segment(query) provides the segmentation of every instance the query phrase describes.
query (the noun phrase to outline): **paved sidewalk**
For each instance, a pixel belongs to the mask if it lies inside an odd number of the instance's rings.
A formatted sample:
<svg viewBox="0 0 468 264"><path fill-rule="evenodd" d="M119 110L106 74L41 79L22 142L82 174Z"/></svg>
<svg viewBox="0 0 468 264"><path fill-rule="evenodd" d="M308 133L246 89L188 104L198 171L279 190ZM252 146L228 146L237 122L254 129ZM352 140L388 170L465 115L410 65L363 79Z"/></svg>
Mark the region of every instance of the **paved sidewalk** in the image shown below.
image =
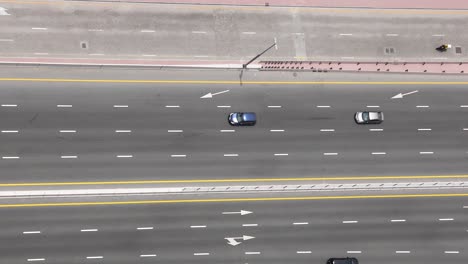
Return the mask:
<svg viewBox="0 0 468 264"><path fill-rule="evenodd" d="M408 9L468 9L468 1L464 0L446 0L442 1L430 0L350 0L276 0L171 0L105 0L98 0L104 2L153 3L176 4L192 4L215 5L257 6L267 6L300 7L314 7L337 8L386 8L397 9L401 8Z"/></svg>

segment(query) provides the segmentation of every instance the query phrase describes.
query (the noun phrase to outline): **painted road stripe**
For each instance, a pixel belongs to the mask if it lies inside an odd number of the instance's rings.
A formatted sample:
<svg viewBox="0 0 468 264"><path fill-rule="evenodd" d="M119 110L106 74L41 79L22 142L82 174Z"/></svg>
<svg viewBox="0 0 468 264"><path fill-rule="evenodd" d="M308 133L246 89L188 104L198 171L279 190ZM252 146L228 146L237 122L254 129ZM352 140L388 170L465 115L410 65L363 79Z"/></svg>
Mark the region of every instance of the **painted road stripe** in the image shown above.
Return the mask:
<svg viewBox="0 0 468 264"><path fill-rule="evenodd" d="M452 221L455 219L451 218L440 218L439 221Z"/></svg>
<svg viewBox="0 0 468 264"><path fill-rule="evenodd" d="M333 132L336 130L334 129L320 129L321 132Z"/></svg>
<svg viewBox="0 0 468 264"><path fill-rule="evenodd" d="M41 53L38 52L33 54L37 55L49 55L49 53L42 53Z"/></svg>
<svg viewBox="0 0 468 264"><path fill-rule="evenodd" d="M154 30L142 30L139 32L144 33L153 33L156 31Z"/></svg>
<svg viewBox="0 0 468 264"><path fill-rule="evenodd" d="M270 130L270 132L285 132L285 130L279 129L275 130Z"/></svg>
<svg viewBox="0 0 468 264"><path fill-rule="evenodd" d="M24 231L23 234L39 234L42 232L40 231Z"/></svg>
<svg viewBox="0 0 468 264"><path fill-rule="evenodd" d="M205 228L208 226L204 225L194 225L192 226L189 227L193 229L201 228Z"/></svg>
<svg viewBox="0 0 468 264"><path fill-rule="evenodd" d="M463 128L464 131L468 131L468 128Z"/></svg>
<svg viewBox="0 0 468 264"><path fill-rule="evenodd" d="M334 155L338 155L338 153L334 153L328 152L330 153L323 153L323 155L328 156Z"/></svg>
<svg viewBox="0 0 468 264"><path fill-rule="evenodd" d="M59 130L60 133L76 133L76 130Z"/></svg>
<svg viewBox="0 0 468 264"><path fill-rule="evenodd" d="M32 259L27 259L28 262L32 262L43 261L46 259L44 258L30 258Z"/></svg>
<svg viewBox="0 0 468 264"><path fill-rule="evenodd" d="M352 36L352 34L350 33L341 33L338 35L343 36Z"/></svg>
<svg viewBox="0 0 468 264"><path fill-rule="evenodd" d="M102 29L88 29L89 32L101 32L105 30Z"/></svg>
<svg viewBox="0 0 468 264"><path fill-rule="evenodd" d="M158 55L154 54L144 54L141 56L148 57L155 57Z"/></svg>
<svg viewBox="0 0 468 264"><path fill-rule="evenodd" d="M434 152L419 152L419 154L423 155L427 155L434 154Z"/></svg>
<svg viewBox="0 0 468 264"><path fill-rule="evenodd" d="M407 254L411 253L411 251L395 251L396 254Z"/></svg>
<svg viewBox="0 0 468 264"><path fill-rule="evenodd" d="M208 32L202 31L192 31L193 34L205 34Z"/></svg>
<svg viewBox="0 0 468 264"><path fill-rule="evenodd" d="M92 53L87 55L91 56L103 56L106 54L100 53Z"/></svg>
<svg viewBox="0 0 468 264"><path fill-rule="evenodd" d="M137 230L152 230L155 228L153 227L138 227Z"/></svg>
<svg viewBox="0 0 468 264"><path fill-rule="evenodd" d="M58 108L70 108L73 106L71 105L57 105Z"/></svg>
<svg viewBox="0 0 468 264"><path fill-rule="evenodd" d="M17 104L3 104L0 106L5 107L17 107Z"/></svg>
<svg viewBox="0 0 468 264"><path fill-rule="evenodd" d="M373 152L370 154L375 155L386 155L386 152Z"/></svg>
<svg viewBox="0 0 468 264"><path fill-rule="evenodd" d="M1 133L17 133L20 131L16 130L2 130Z"/></svg>
<svg viewBox="0 0 468 264"><path fill-rule="evenodd" d="M468 105L460 105L461 108L468 108Z"/></svg>
<svg viewBox="0 0 468 264"><path fill-rule="evenodd" d="M178 105L167 105L164 107L169 108L180 108L180 106Z"/></svg>
<svg viewBox="0 0 468 264"><path fill-rule="evenodd" d="M310 254L313 252L311 251L298 251L295 253L300 254Z"/></svg>
<svg viewBox="0 0 468 264"><path fill-rule="evenodd" d="M406 222L406 220L404 219L392 219L391 222Z"/></svg>
<svg viewBox="0 0 468 264"><path fill-rule="evenodd" d="M60 157L63 159L75 159L78 157L75 155L64 155Z"/></svg>
<svg viewBox="0 0 468 264"><path fill-rule="evenodd" d="M418 131L430 131L433 129L429 128L418 128Z"/></svg>
<svg viewBox="0 0 468 264"><path fill-rule="evenodd" d="M358 223L358 221L354 220L349 220L345 221L343 221L341 222L345 224L350 223Z"/></svg>
<svg viewBox="0 0 468 264"><path fill-rule="evenodd" d="M457 254L460 252L458 251L444 251L445 254Z"/></svg>
<svg viewBox="0 0 468 264"><path fill-rule="evenodd" d="M130 133L133 131L131 130L115 130L115 133Z"/></svg>
<svg viewBox="0 0 468 264"><path fill-rule="evenodd" d="M427 105L417 105L416 108L429 108L429 106Z"/></svg>
<svg viewBox="0 0 468 264"><path fill-rule="evenodd" d="M438 37L443 37L446 35L442 34L434 34L431 36Z"/></svg>
<svg viewBox="0 0 468 264"><path fill-rule="evenodd" d="M293 225L307 225L310 223L306 222L294 222Z"/></svg>
<svg viewBox="0 0 468 264"><path fill-rule="evenodd" d="M378 108L381 106L375 105L369 105L365 107L369 108Z"/></svg>
<svg viewBox="0 0 468 264"><path fill-rule="evenodd" d="M194 253L195 256L203 256L210 255L210 253Z"/></svg>
<svg viewBox="0 0 468 264"><path fill-rule="evenodd" d="M268 106L268 108L282 108L282 106L278 105L272 105Z"/></svg>
<svg viewBox="0 0 468 264"><path fill-rule="evenodd" d="M186 155L184 154L172 154L171 157L184 157L185 159Z"/></svg>
<svg viewBox="0 0 468 264"><path fill-rule="evenodd" d="M257 224L242 224L243 227L256 227L259 225Z"/></svg>
<svg viewBox="0 0 468 264"><path fill-rule="evenodd" d="M127 108L130 106L126 105L115 105L112 107L117 108Z"/></svg>
<svg viewBox="0 0 468 264"><path fill-rule="evenodd" d="M369 129L369 131L379 132L385 130L383 129Z"/></svg>
<svg viewBox="0 0 468 264"><path fill-rule="evenodd" d="M362 253L362 251L347 251L348 254L358 254Z"/></svg>
<svg viewBox="0 0 468 264"><path fill-rule="evenodd" d="M238 154L223 154L224 157L238 157Z"/></svg>
<svg viewBox="0 0 468 264"><path fill-rule="evenodd" d="M229 108L232 106L226 105L221 105L217 106L217 108Z"/></svg>
<svg viewBox="0 0 468 264"><path fill-rule="evenodd" d="M0 39L0 42L14 42L14 40L12 39Z"/></svg>
<svg viewBox="0 0 468 264"><path fill-rule="evenodd" d="M133 158L133 155L118 155L115 157L120 158Z"/></svg>
<svg viewBox="0 0 468 264"><path fill-rule="evenodd" d="M386 36L398 36L398 34L392 33L388 33L390 34L386 34Z"/></svg>
<svg viewBox="0 0 468 264"><path fill-rule="evenodd" d="M83 232L96 232L99 230L97 229L83 229L79 231Z"/></svg>
<svg viewBox="0 0 468 264"><path fill-rule="evenodd" d="M235 130L220 130L220 132L235 132Z"/></svg>
<svg viewBox="0 0 468 264"><path fill-rule="evenodd" d="M245 255L259 255L262 253L260 252L245 252Z"/></svg>
<svg viewBox="0 0 468 264"><path fill-rule="evenodd" d="M274 154L274 156L287 156L290 154L286 153L278 153Z"/></svg>
<svg viewBox="0 0 468 264"><path fill-rule="evenodd" d="M2 159L18 159L21 157L17 156L3 156Z"/></svg>
<svg viewBox="0 0 468 264"><path fill-rule="evenodd" d="M143 258L148 257L155 257L158 255L154 254L143 254L145 255L141 255L139 256Z"/></svg>
<svg viewBox="0 0 468 264"><path fill-rule="evenodd" d="M247 34L252 35L257 33L255 32L242 32L242 34Z"/></svg>
<svg viewBox="0 0 468 264"><path fill-rule="evenodd" d="M88 256L85 258L90 259L103 259L103 256Z"/></svg>
<svg viewBox="0 0 468 264"><path fill-rule="evenodd" d="M329 108L332 106L326 105L318 105L315 107L320 108Z"/></svg>
<svg viewBox="0 0 468 264"><path fill-rule="evenodd" d="M39 27L33 27L32 30L47 30L47 28Z"/></svg>
<svg viewBox="0 0 468 264"><path fill-rule="evenodd" d="M356 57L340 57L343 59L354 59Z"/></svg>
<svg viewBox="0 0 468 264"><path fill-rule="evenodd" d="M182 130L168 130L168 133L181 133L184 131Z"/></svg>

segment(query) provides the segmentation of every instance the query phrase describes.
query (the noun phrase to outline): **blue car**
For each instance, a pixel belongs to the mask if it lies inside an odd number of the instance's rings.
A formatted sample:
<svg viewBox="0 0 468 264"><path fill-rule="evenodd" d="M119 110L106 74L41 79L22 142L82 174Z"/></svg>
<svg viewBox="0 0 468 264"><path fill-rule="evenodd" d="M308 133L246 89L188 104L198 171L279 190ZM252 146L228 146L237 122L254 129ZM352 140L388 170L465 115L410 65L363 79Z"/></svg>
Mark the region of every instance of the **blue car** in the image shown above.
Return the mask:
<svg viewBox="0 0 468 264"><path fill-rule="evenodd" d="M228 121L230 125L235 126L254 126L256 123L256 114L252 112L236 112L234 113L230 113L228 117Z"/></svg>

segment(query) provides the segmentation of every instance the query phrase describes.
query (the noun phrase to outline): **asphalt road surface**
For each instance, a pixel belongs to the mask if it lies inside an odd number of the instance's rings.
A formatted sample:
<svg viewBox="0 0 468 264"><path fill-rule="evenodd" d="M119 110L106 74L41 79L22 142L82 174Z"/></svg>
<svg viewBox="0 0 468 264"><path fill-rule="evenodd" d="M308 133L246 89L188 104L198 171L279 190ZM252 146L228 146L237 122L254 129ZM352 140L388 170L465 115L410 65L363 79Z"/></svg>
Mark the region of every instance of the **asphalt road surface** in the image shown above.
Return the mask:
<svg viewBox="0 0 468 264"><path fill-rule="evenodd" d="M242 78L243 84L239 85L239 71L165 71L114 69L76 69L42 68L33 70L18 68L2 71L2 77L59 78L86 80L102 79L102 82L58 81L7 81L2 78L0 92L1 104L0 165L2 182L77 181L161 179L208 179L262 177L318 177L325 176L466 174L468 124L468 95L464 84L430 83L449 80L443 77L432 76L372 75L309 74L246 72ZM231 127L227 121L228 113L237 111L252 111L258 113L258 124L253 127ZM356 125L353 119L354 112L365 110L385 112L385 121L380 125ZM265 80L288 81L293 83L270 83L254 84L248 82ZM398 99L389 99L400 92L407 93L415 90L420 91ZM395 84L391 81L425 81L425 84ZM204 94L227 91L210 99L200 99ZM121 82L114 80L150 80L149 83ZM369 84L368 81L389 81L389 83ZM328 81L344 82L337 84L324 84ZM463 82L462 77L449 79ZM301 81L314 82L297 84Z"/></svg>
<svg viewBox="0 0 468 264"><path fill-rule="evenodd" d="M325 264L328 257L356 256L362 264L377 263L390 264L394 263L411 264L464 263L468 255L468 230L467 204L465 198L413 198L409 199L380 199L305 201L290 201L239 203L198 203L157 205L50 207L0 209L1 213L0 250L2 262L12 264L29 263L33 260L44 263L224 263L230 264L245 263L270 263ZM231 246L227 238L232 238L241 244ZM242 209L253 213L243 215L235 214ZM238 239L244 235L255 238Z"/></svg>

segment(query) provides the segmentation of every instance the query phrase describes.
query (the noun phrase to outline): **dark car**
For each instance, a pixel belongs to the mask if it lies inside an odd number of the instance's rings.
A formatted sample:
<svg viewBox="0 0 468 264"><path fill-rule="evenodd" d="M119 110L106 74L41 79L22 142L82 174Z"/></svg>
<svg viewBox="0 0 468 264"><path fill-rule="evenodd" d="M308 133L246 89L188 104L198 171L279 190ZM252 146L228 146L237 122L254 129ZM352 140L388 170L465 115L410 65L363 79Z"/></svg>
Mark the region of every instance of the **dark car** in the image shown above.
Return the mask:
<svg viewBox="0 0 468 264"><path fill-rule="evenodd" d="M383 112L370 112L364 111L366 112L356 112L354 118L357 124L379 124L383 122L384 118Z"/></svg>
<svg viewBox="0 0 468 264"><path fill-rule="evenodd" d="M229 124L233 126L254 126L256 123L256 114L252 112L236 112L234 113L230 113L228 119Z"/></svg>
<svg viewBox="0 0 468 264"><path fill-rule="evenodd" d="M348 257L344 258L332 258L328 259L327 264L359 264L358 260L355 258L351 258Z"/></svg>

